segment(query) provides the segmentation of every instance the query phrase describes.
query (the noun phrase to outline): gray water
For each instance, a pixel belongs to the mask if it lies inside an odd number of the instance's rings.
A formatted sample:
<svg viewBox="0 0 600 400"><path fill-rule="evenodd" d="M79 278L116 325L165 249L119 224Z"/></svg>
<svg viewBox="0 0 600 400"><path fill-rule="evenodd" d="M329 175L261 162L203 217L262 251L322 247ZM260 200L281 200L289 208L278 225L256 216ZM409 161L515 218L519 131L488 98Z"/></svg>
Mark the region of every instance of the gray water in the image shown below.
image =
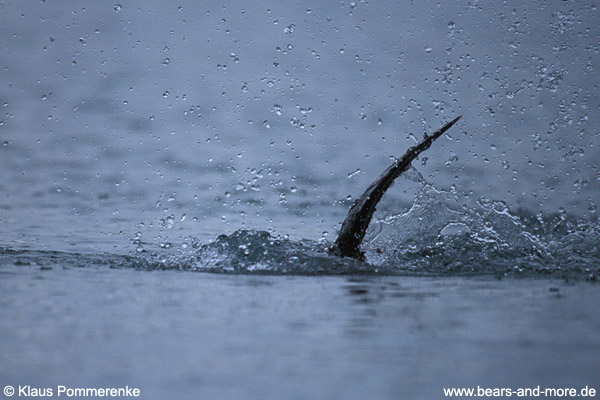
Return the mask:
<svg viewBox="0 0 600 400"><path fill-rule="evenodd" d="M503 281L471 278L369 277L228 276L167 271L147 273L128 269L74 268L46 270L18 267L3 267L0 285L4 294L0 311L2 318L0 350L3 358L2 384L97 386L136 386L146 399L182 398L339 398L350 399L393 398L420 399L443 398L442 387L580 387L598 385L598 288L587 283L571 284L532 279Z"/></svg>
<svg viewBox="0 0 600 400"><path fill-rule="evenodd" d="M597 383L599 342L593 333L600 320L596 309L600 254L598 136L600 36L597 6L592 2L354 2L178 2L0 2L0 184L1 384L139 385L145 398L322 398L441 398L441 387L470 385L583 386ZM464 118L428 150L383 198L365 239L366 262L336 258L327 252L351 204L385 167L423 136L459 114Z"/></svg>

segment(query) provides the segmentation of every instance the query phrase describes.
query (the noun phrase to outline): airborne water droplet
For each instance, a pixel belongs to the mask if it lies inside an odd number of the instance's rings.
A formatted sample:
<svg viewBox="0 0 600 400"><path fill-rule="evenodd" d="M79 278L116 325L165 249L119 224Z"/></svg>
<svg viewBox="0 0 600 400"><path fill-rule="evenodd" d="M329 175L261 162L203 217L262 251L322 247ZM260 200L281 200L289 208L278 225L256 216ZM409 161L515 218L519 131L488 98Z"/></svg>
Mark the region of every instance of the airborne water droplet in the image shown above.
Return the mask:
<svg viewBox="0 0 600 400"><path fill-rule="evenodd" d="M358 175L358 174L362 172L361 171L360 169L356 169L356 170L348 174L347 176L349 179L354 177Z"/></svg>
<svg viewBox="0 0 600 400"><path fill-rule="evenodd" d="M452 165L454 163L459 159L457 155L453 155L446 161L445 165L448 166Z"/></svg>
<svg viewBox="0 0 600 400"><path fill-rule="evenodd" d="M295 29L295 25L293 24L292 24L288 26L284 29L284 32L287 34L293 34Z"/></svg>

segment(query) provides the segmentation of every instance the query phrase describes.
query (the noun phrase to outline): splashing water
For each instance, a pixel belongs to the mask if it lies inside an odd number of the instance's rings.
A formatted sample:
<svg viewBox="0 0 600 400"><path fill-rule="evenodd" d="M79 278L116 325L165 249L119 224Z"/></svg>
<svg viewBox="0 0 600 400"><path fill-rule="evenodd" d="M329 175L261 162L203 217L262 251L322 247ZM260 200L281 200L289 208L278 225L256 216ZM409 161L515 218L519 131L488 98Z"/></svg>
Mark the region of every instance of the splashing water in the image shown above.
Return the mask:
<svg viewBox="0 0 600 400"><path fill-rule="evenodd" d="M155 251L146 250L133 255L99 255L0 248L0 264L29 265L39 266L44 269L57 265L84 266L104 266L150 270L175 270L238 274L323 275L354 274L374 274L449 275L482 274L529 276L575 277L596 280L600 272L600 230L597 222L577 220L562 213L545 217L535 216L525 211L511 212L504 202L481 198L475 207L461 206L457 196L426 183L416 171L412 171L407 178L421 183L421 187L411 208L407 212L378 219L371 224L364 245L367 262L330 255L328 250L332 243L324 241L301 240L297 241L274 236L265 231L239 230L229 235L221 235L212 242L202 243L194 239L189 247L167 246Z"/></svg>
<svg viewBox="0 0 600 400"><path fill-rule="evenodd" d="M600 256L600 230L597 222L578 220L568 217L565 213L545 217L533 215L524 210L513 213L503 201L493 201L486 198L480 198L476 207L460 206L456 196L424 183L409 211L381 219L372 224L367 241L367 257L371 263L387 269L393 266L401 270L442 274L465 273L481 273L535 275L584 275L593 280L598 275Z"/></svg>
<svg viewBox="0 0 600 400"><path fill-rule="evenodd" d="M191 250L187 252L178 252L168 255L161 253L152 253L143 257L154 268L224 273L292 274L297 275L371 273L376 272L371 265L353 260L343 259L329 255L327 244L308 240L294 241L284 238L275 237L264 231L239 230L229 235L221 235L214 241L206 244L194 243Z"/></svg>

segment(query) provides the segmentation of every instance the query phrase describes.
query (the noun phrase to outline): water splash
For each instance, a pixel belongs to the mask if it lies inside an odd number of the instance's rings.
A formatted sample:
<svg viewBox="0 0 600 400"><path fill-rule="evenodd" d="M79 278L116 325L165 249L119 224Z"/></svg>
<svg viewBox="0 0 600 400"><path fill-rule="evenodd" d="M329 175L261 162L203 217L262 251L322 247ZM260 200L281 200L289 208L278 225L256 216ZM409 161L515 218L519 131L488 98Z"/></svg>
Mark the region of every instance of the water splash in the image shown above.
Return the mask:
<svg viewBox="0 0 600 400"><path fill-rule="evenodd" d="M586 221L567 216L565 212L544 217L521 210L512 213L504 202L481 198L475 207L460 205L458 197L450 192L439 190L429 184L424 184L409 212L386 217L373 223L367 236L366 255L370 262L385 269L395 265L396 269L418 273L454 274L459 273L491 273L499 275L523 275L528 276L543 275L568 276L579 275L594 279L598 276L600 256L600 229L597 222Z"/></svg>
<svg viewBox="0 0 600 400"><path fill-rule="evenodd" d="M600 275L600 228L598 222L579 220L563 211L544 217L522 210L513 213L504 202L482 198L472 207L460 203L459 196L451 191L438 190L413 171L408 178L420 183L421 187L411 208L405 213L387 216L372 222L363 245L367 262L330 255L328 250L331 245L328 241L296 240L274 236L264 231L240 230L228 235L221 235L211 242L203 243L193 239L186 240L186 246L157 246L155 251L148 242L142 251L135 250L131 255L91 254L0 248L0 265L31 266L43 269L85 267L133 268L143 270L173 270L237 274L318 275L363 274L457 275L490 274L497 276L545 276L579 278L594 280Z"/></svg>

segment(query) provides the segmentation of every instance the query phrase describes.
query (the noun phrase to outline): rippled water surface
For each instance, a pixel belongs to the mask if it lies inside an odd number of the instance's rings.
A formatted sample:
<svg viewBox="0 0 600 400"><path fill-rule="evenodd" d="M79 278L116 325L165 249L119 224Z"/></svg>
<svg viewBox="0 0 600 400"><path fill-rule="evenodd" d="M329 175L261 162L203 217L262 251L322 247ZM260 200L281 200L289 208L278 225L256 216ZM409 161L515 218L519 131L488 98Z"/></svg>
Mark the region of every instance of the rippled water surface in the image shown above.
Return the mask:
<svg viewBox="0 0 600 400"><path fill-rule="evenodd" d="M513 385L584 386L597 382L600 320L596 309L600 271L599 178L600 36L597 5L593 1L519 2L242 2L22 2L0 0L0 315L0 384L138 384L148 398L437 398L443 385ZM363 243L365 261L337 258L328 252L353 201L398 155L457 115L463 118L417 160L383 197Z"/></svg>
<svg viewBox="0 0 600 400"><path fill-rule="evenodd" d="M0 349L3 359L0 380L14 384L94 386L127 385L140 387L144 398L351 398L442 398L442 387L479 385L490 387L566 386L579 388L597 383L599 318L596 306L599 300L597 287L583 281L575 284L537 279L499 281L478 278L382 277L367 276L335 277L266 276L198 274L170 271L141 272L137 270L65 265L48 270L23 266L3 267L0 288L2 292L2 317Z"/></svg>

